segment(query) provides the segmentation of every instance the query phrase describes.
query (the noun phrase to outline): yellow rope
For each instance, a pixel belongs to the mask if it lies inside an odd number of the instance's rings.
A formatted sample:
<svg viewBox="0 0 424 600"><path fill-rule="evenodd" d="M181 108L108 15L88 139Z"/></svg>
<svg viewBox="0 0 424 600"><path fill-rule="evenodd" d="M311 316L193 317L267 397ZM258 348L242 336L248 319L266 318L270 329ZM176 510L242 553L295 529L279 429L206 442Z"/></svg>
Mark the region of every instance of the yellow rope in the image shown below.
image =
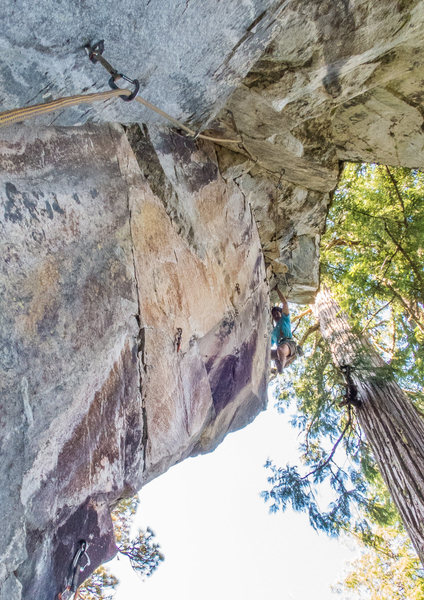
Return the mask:
<svg viewBox="0 0 424 600"><path fill-rule="evenodd" d="M0 113L0 127L9 125L18 121L23 121L38 115L55 111L61 108L84 103L90 103L110 98L126 92L131 93L127 90L109 90L111 91L82 95L78 95L61 98L48 102L27 107L20 108Z"/></svg>
<svg viewBox="0 0 424 600"><path fill-rule="evenodd" d="M48 102L27 107L20 108L0 113L0 127L6 126L19 121L24 121L35 116L52 112L62 108L85 103L90 103L107 99L121 95L130 95L132 92L126 89L118 89L97 93L76 95L62 98ZM149 109L155 112L189 134L190 136L221 143L240 143L240 140L225 139L217 138L201 134L196 136L196 132L168 114L146 100L139 96L134 99Z"/></svg>

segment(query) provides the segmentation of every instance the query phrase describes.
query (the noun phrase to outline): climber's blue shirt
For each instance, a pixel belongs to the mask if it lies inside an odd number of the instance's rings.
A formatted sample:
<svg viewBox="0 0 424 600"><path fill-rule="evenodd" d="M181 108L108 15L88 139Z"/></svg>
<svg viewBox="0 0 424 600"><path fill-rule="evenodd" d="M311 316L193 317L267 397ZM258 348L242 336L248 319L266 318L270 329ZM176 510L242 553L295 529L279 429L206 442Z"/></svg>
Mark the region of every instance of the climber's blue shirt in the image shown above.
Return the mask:
<svg viewBox="0 0 424 600"><path fill-rule="evenodd" d="M271 336L271 345L278 345L279 340L282 338L292 338L292 333L291 329L290 316L282 313L282 317L272 331Z"/></svg>

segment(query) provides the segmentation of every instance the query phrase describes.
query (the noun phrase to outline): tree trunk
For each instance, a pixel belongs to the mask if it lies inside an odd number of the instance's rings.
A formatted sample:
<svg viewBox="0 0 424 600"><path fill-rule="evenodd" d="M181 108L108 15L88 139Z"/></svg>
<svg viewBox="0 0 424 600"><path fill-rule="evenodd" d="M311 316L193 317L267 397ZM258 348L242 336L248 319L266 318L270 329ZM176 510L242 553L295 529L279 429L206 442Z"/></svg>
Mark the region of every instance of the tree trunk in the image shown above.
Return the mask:
<svg viewBox="0 0 424 600"><path fill-rule="evenodd" d="M324 288L316 297L315 312L319 320L322 334L330 346L334 364L338 367L349 364L353 367L351 375L362 403L356 410L358 420L372 449L380 470L420 559L424 566L424 420L402 390L391 377L384 362L367 340L353 332L348 323L346 316L332 297L328 289Z"/></svg>

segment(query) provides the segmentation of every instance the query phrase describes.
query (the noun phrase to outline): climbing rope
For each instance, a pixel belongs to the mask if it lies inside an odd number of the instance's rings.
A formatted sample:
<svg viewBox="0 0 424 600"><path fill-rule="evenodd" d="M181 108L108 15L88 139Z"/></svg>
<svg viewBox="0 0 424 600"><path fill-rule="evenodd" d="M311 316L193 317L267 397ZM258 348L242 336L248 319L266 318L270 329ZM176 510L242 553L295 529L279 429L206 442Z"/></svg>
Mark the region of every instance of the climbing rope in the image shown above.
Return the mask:
<svg viewBox="0 0 424 600"><path fill-rule="evenodd" d="M125 89L117 89L113 90L89 94L83 94L60 98L49 102L11 110L0 113L0 128L19 121L24 121L36 116L49 113L57 110L61 108L68 107L80 104L87 104L119 96L129 96L132 94L131 90ZM169 121L193 137L215 142L226 143L240 143L239 140L219 138L197 133L156 106L139 96L134 99L149 109L155 112Z"/></svg>
<svg viewBox="0 0 424 600"><path fill-rule="evenodd" d="M87 45L86 47L90 60L95 63L98 62L111 74L109 81L109 85L113 89L109 91L87 94L82 94L59 98L52 101L27 107L23 107L0 113L0 127L7 126L19 121L24 121L39 115L46 114L62 108L82 104L90 104L97 101L102 101L119 96L122 99L126 101L135 100L150 110L161 116L192 137L220 143L234 143L239 144L241 140L228 139L218 138L198 133L156 106L138 95L139 85L138 80L133 80L114 69L102 55L104 47L103 39L95 45ZM136 87L133 91L123 88L117 88L116 81L120 79L124 79Z"/></svg>
<svg viewBox="0 0 424 600"><path fill-rule="evenodd" d="M108 91L83 95L77 95L61 98L48 102L27 107L15 109L0 113L0 127L6 126L18 121L24 121L36 116L49 113L57 110L61 108L72 106L84 103L92 103L96 101L104 100L121 95L126 93L131 94L130 90L111 90Z"/></svg>

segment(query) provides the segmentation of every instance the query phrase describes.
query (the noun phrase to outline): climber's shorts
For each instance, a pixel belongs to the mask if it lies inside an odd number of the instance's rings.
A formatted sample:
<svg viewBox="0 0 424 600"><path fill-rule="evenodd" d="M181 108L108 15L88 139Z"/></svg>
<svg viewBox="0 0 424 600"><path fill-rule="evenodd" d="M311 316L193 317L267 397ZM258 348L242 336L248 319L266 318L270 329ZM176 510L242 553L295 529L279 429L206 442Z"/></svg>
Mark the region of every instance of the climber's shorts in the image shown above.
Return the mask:
<svg viewBox="0 0 424 600"><path fill-rule="evenodd" d="M290 350L290 354L289 355L290 357L295 355L296 353L297 344L296 343L293 339L289 338L281 338L279 341L278 346L286 345L288 346Z"/></svg>

